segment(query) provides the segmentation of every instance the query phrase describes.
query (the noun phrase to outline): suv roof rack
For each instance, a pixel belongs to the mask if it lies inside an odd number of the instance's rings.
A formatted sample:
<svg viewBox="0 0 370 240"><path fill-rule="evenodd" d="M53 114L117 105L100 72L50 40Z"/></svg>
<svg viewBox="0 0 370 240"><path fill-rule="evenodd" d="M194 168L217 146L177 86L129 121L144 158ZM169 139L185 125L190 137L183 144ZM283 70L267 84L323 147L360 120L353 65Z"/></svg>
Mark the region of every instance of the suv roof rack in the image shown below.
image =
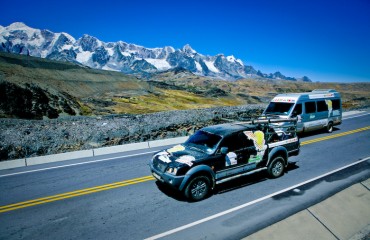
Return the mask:
<svg viewBox="0 0 370 240"><path fill-rule="evenodd" d="M287 119L276 118L254 119L246 120L248 121L235 122L235 124L268 124L273 123L290 122L295 123L299 120L298 119L297 117L293 118L285 118Z"/></svg>

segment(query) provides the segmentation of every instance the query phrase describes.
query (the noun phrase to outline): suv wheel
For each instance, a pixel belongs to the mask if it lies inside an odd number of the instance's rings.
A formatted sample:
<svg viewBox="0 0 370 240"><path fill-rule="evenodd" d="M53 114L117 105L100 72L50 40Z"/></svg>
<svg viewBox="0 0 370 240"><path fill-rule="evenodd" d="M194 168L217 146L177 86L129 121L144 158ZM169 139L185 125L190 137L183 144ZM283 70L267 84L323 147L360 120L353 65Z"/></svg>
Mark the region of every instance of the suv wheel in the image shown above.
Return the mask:
<svg viewBox="0 0 370 240"><path fill-rule="evenodd" d="M210 188L210 179L204 176L199 176L192 179L187 186L185 190L185 196L189 199L194 201L198 201L203 199L208 195Z"/></svg>
<svg viewBox="0 0 370 240"><path fill-rule="evenodd" d="M285 163L284 159L280 156L279 156L277 157L276 157L272 160L267 169L269 176L273 178L277 178L283 175L284 173L285 167Z"/></svg>

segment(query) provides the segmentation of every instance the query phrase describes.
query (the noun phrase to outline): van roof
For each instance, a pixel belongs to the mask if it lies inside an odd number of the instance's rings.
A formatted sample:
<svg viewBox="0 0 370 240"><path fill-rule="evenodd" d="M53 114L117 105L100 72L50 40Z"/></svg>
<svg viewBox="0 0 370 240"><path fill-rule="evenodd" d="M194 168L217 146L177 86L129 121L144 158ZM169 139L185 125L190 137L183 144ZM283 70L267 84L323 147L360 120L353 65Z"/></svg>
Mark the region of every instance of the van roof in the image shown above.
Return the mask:
<svg viewBox="0 0 370 240"><path fill-rule="evenodd" d="M336 93L337 91L333 89L316 89L312 90L312 93Z"/></svg>
<svg viewBox="0 0 370 240"><path fill-rule="evenodd" d="M340 95L336 90L330 89L316 89L311 92L295 93L287 93L279 94L275 97L294 97L298 98L305 95L307 96L310 95L314 95L327 94L332 95L331 98L332 97L339 97ZM333 93L335 95L333 96ZM317 98L319 98L318 96ZM323 98L325 98L324 96Z"/></svg>

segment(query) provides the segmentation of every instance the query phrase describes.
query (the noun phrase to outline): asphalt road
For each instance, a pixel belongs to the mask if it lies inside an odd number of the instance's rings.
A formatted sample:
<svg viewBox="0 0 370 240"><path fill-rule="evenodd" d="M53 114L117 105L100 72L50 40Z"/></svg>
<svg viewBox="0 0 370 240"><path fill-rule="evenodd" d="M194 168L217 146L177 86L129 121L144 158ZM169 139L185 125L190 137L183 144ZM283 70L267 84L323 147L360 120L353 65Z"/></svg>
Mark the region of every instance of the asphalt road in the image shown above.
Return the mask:
<svg viewBox="0 0 370 240"><path fill-rule="evenodd" d="M268 179L264 173L260 173L220 185L212 196L200 202L190 203L180 195L158 186L151 176L147 164L152 154L149 150L110 155L98 158L83 159L0 171L0 239L140 239L162 237L166 239L239 239L282 219L330 196L354 183L362 181L370 177L370 142L370 129L361 129L370 126L370 115L346 119L332 134L318 132L301 137L302 146L300 155L291 159L299 162L293 166L280 179ZM336 170L360 160L363 162L341 170Z"/></svg>

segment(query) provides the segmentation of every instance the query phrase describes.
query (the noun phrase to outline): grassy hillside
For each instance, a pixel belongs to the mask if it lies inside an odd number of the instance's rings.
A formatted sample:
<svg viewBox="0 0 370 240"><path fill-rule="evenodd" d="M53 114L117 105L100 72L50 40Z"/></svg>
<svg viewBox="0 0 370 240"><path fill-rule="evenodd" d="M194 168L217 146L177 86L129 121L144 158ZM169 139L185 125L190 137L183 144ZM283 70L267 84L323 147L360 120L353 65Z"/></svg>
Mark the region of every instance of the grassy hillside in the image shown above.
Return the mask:
<svg viewBox="0 0 370 240"><path fill-rule="evenodd" d="M171 72L167 72L155 78L170 85L191 91L207 93L211 89L220 89L240 102L244 104L260 102L265 103L269 102L275 95L282 93L305 92L309 92L315 89L334 89L341 93L343 100L343 108L348 109L370 107L370 82L359 83L311 82L301 82L282 80L258 79L246 79L230 82L219 80L212 80L194 75L182 76L178 74L179 78Z"/></svg>
<svg viewBox="0 0 370 240"><path fill-rule="evenodd" d="M118 72L97 70L71 63L61 62L26 56L0 53L0 117L27 118L31 119L54 118L69 115L103 115L107 114L144 113L172 110L203 108L222 106L232 106L257 103L266 103L277 93L310 91L317 88L333 88L342 93L345 108L369 106L370 83L343 84L333 83L314 83L268 80L264 79L252 79L229 82L201 77L182 70L169 71L151 76L150 80L122 74Z"/></svg>

